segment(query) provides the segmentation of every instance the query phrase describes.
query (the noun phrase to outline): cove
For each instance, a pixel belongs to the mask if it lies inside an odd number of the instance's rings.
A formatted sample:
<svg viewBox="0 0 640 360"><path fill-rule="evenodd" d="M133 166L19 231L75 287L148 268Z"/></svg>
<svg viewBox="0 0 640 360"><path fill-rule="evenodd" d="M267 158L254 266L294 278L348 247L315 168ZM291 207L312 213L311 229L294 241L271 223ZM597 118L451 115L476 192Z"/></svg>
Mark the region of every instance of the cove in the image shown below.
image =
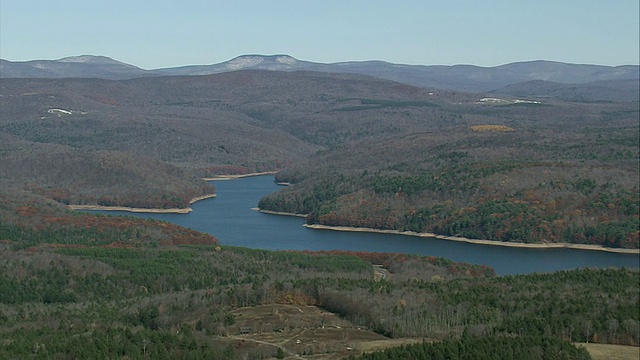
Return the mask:
<svg viewBox="0 0 640 360"><path fill-rule="evenodd" d="M272 250L344 250L374 252L396 252L444 257L453 261L489 265L500 275L548 272L587 267L605 268L610 267L638 268L640 256L636 254L623 254L573 249L528 249L474 244L436 239L390 234L347 232L308 229L303 226L305 222L304 218L266 214L254 210L260 198L281 188L275 183L272 174L224 181L214 181L217 197L197 202L191 206L193 211L187 214L134 213L115 211L91 211L108 215L123 215L163 220L213 235L219 239L220 244Z"/></svg>

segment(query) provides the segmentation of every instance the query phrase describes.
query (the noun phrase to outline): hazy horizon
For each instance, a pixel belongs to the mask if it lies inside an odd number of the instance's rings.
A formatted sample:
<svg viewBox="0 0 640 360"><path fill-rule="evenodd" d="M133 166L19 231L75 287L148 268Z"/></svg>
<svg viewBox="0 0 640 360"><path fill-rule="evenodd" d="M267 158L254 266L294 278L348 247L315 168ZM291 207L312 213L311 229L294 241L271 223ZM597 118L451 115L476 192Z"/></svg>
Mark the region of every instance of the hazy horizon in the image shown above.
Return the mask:
<svg viewBox="0 0 640 360"><path fill-rule="evenodd" d="M568 63L612 66L640 64L640 4L635 0L624 0L608 3L595 0L485 2L476 0L442 2L413 0L394 3L375 1L365 3L328 0L321 3L303 3L287 0L270 3L252 0L241 2L221 2L160 0L151 7L145 3L117 0L108 3L73 0L54 3L41 0L3 0L0 4L0 58L12 61L51 60L86 54L109 57L145 69L220 63L245 54L287 54L297 59L322 63L375 60L412 65L447 65L464 64L489 67L524 61L544 60Z"/></svg>
<svg viewBox="0 0 640 360"><path fill-rule="evenodd" d="M378 61L401 65L439 66L475 66L485 68L497 67L517 63L523 63L540 61L581 65L588 65L614 67L627 66L640 66L637 64L626 64L612 65L585 63L573 63L544 59L537 59L517 61L490 66L485 66L467 63L447 64L416 64L394 63L384 59L350 60L347 59L330 63L321 62L310 59L302 59L290 54L265 54L250 53L246 54L241 54L223 61L214 63L184 64L166 67L156 68L145 68L133 63L126 62L108 55L102 54L98 55L92 54L82 54L65 56L60 58L52 59L41 59L13 60L4 58L0 58L2 60L13 62L50 61L58 61L70 58L87 56L98 57L106 57L124 64L134 66L144 70L150 71L163 69L185 67L214 65L230 61L237 58L255 56L263 57L278 56L288 56L300 61L322 64L332 64L354 62Z"/></svg>

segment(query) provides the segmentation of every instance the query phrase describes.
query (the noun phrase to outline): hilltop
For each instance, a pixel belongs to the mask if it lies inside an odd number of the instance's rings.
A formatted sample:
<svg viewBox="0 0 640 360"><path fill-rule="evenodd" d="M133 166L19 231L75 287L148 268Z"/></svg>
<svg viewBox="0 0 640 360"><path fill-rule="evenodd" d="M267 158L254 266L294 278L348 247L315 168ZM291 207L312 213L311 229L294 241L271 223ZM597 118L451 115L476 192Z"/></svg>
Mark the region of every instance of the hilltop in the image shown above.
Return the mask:
<svg viewBox="0 0 640 360"><path fill-rule="evenodd" d="M143 69L102 56L83 55L55 60L38 60L22 62L13 62L0 59L0 78L87 78L120 79L174 75L208 75L241 70L298 71L310 71L328 73L346 73L367 75L420 87L470 92L482 92L495 91L509 95L513 89L500 90L507 86L516 84L520 89L519 97L525 92L532 91L537 92L536 96L555 97L559 94L561 99L576 101L629 101L629 96L617 97L619 91L624 91L630 84L619 84L615 81L634 80L632 96L639 93L640 67L635 65L609 66L582 64L572 64L542 60L512 63L493 67L483 67L471 65L416 65L396 64L383 61L349 61L333 63L322 63L299 60L287 54L271 55L252 54L239 56L235 58L221 63L206 65L194 65L148 70ZM543 81L565 85L561 93L555 89L542 93L538 93L545 88L537 86L530 90L525 89L534 81ZM591 86L588 90L584 90L583 84L610 81L605 90ZM637 101L638 96L631 97L631 101ZM588 91L589 95L585 97L584 92Z"/></svg>
<svg viewBox="0 0 640 360"><path fill-rule="evenodd" d="M466 93L417 87L364 75L244 70L213 75L148 77L117 81L100 79L0 79L0 134L3 138L0 180L6 187L25 189L71 204L127 206L153 208L187 207L191 199L214 192L201 178L230 173L239 174L283 170L277 178L296 185L262 202L261 208L309 214L309 222L330 225L348 225L416 231L497 240L533 242L573 242L637 248L638 168L638 102L568 102L559 100Z"/></svg>
<svg viewBox="0 0 640 360"><path fill-rule="evenodd" d="M480 357L497 351L582 359L590 356L573 342L638 345L638 272L625 269L581 270L499 277L488 267L423 256L353 252L276 252L220 246L215 237L160 221L95 215L69 210L65 205L112 205L160 209L187 208L191 199L216 191L204 178L220 175L278 171L276 180L290 185L260 201L260 208L307 215L307 223L419 232L508 242L593 244L614 248L640 248L639 215L640 106L635 95L637 67L606 68L537 62L492 69L447 66L446 71L478 75L476 81L455 80L463 84L497 92L477 93L438 89L432 77L428 88L363 74L289 70L310 65L285 55L267 57L256 55L231 60L222 73L205 75L154 74L107 58L75 57L40 65L44 78L5 78L7 61L0 70L0 324L0 357L80 357L179 358L184 357L255 358L307 356L337 359L403 344L415 344L370 357L403 357L409 352L457 354L461 348ZM499 83L489 73L511 73L519 83ZM64 66L91 77L67 78ZM387 63L354 64L369 69L389 68ZM107 67L107 76L122 77L119 81L94 76ZM545 78L516 78L532 70ZM562 84L577 77L585 82L579 86Z"/></svg>

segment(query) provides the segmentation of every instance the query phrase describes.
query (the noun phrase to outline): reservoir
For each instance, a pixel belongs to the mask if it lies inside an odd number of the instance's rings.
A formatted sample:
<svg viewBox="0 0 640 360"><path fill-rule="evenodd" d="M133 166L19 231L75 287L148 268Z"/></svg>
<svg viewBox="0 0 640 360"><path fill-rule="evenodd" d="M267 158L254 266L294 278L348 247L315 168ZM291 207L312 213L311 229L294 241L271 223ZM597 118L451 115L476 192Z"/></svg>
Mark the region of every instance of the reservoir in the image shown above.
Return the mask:
<svg viewBox="0 0 640 360"><path fill-rule="evenodd" d="M571 249L531 249L482 245L436 239L400 235L308 229L304 227L305 218L265 214L251 209L256 207L260 198L281 188L270 174L225 181L214 181L217 197L197 202L192 205L193 212L186 214L135 213L112 211L96 211L107 215L124 215L159 219L211 234L219 239L220 244L272 250L344 250L374 252L391 252L417 254L448 258L453 261L487 265L494 268L499 275L546 272L587 267L619 267L638 268L640 255Z"/></svg>

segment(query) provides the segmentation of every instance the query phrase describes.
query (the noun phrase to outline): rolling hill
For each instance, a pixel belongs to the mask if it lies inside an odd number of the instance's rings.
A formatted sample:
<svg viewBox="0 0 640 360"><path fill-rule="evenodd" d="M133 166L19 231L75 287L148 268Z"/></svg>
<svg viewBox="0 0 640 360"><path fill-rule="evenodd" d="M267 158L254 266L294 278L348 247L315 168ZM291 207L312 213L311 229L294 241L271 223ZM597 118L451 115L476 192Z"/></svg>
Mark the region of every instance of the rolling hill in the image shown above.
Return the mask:
<svg viewBox="0 0 640 360"><path fill-rule="evenodd" d="M489 351L507 356L530 353L550 358L589 359L587 352L571 344L576 342L625 344L638 347L638 271L623 269L580 269L547 274L496 276L492 268L433 257L407 254L336 251L322 252L271 251L219 245L215 237L158 220L105 216L69 211L60 205L24 192L7 192L0 188L0 312L1 358L94 358L100 355L110 358L204 358L229 359L294 357L295 353L313 358L350 359L363 353L412 343L427 349L401 347L379 356L405 358L411 353L432 351L457 355L460 348L479 359ZM381 265L387 275L384 279L375 275Z"/></svg>
<svg viewBox="0 0 640 360"><path fill-rule="evenodd" d="M95 215L72 211L61 204L91 204L154 208L185 208L191 199L215 191L202 177L278 170L276 179L291 185L260 200L261 209L307 214L308 224L375 228L525 243L572 243L631 249L640 248L639 215L640 105L634 97L636 68L577 67L545 63L510 65L503 68L445 67L439 78L424 76L432 84L499 89L485 94L422 87L362 74L293 70L297 66L316 66L284 56L234 58L221 73L195 76L200 67L179 69L191 76L141 70L106 58L78 57L52 64L29 64L17 73L35 77L6 76L7 61L0 70L0 326L3 339L0 357L171 357L267 358L300 355L341 358L401 344L422 343L370 356L401 357L413 352L457 352L523 354L589 358L584 349L574 347L572 341L638 345L638 271L623 269L584 269L564 272L497 277L491 268L414 255L353 252L280 252L219 246L215 237L159 221ZM388 64L374 62L354 64L371 70L389 68ZM561 84L576 78L591 79L580 85ZM373 265L383 267L387 276L377 278ZM563 76L553 69L572 69ZM76 77L63 76L72 68Z"/></svg>
<svg viewBox="0 0 640 360"><path fill-rule="evenodd" d="M490 93L514 96L517 97L553 98L569 101L578 102L632 102L640 100L640 82L636 79L627 79L625 80L606 80L575 84L569 84L539 80L534 80L508 85L502 88L490 91Z"/></svg>
<svg viewBox="0 0 640 360"><path fill-rule="evenodd" d="M147 71L131 65L117 61L105 56L83 55L68 57L56 60L36 60L21 62L14 62L0 59L0 78L90 78L121 79L145 76L149 76L151 73Z"/></svg>
<svg viewBox="0 0 640 360"><path fill-rule="evenodd" d="M149 70L145 70L104 57L98 57L87 55L65 58L58 60L41 60L22 62L13 62L5 60L0 61L0 78L54 78L85 77L111 79L123 79L152 76L183 75L208 75L241 70L302 71L309 71L331 73L347 73L368 75L421 87L471 92L486 92L514 84L539 80L567 84L583 84L598 81L625 80L634 80L638 84L640 68L634 65L610 66L579 64L570 64L543 60L512 63L494 67L482 67L470 65L411 65L390 63L383 61L352 61L333 63L320 63L300 60L285 54L281 55L243 55L222 63L207 65L195 65ZM607 101L629 101L626 97L619 100L610 94ZM604 95L598 95L595 100L601 101ZM611 89L615 83L611 83L607 88ZM554 93L544 94L553 97Z"/></svg>
<svg viewBox="0 0 640 360"><path fill-rule="evenodd" d="M443 95L431 95L425 90L365 76L254 71L243 71L208 76L156 77L117 81L98 79L0 79L0 133L3 139L1 182L22 187L31 184L46 190L76 194L67 196L72 203L93 203L106 196L119 205L128 202L125 198L178 198L184 206L189 200L187 194L198 196L210 190L196 182L189 185L176 180L211 176L222 173L242 173L277 170L291 163L301 161L318 150L350 141L432 127L420 119L431 114L444 119L444 115L433 102ZM353 110L361 106L361 99L371 98L414 102L405 113L396 112L393 106L372 104L366 114ZM163 203L153 200L143 207L174 207L175 200Z"/></svg>
<svg viewBox="0 0 640 360"><path fill-rule="evenodd" d="M0 134L3 139L0 179L4 184L46 195L73 204L103 204L161 208L186 207L190 199L213 191L200 178L223 173L244 173L283 170L277 177L295 185L262 201L261 208L309 214L308 222L327 225L348 225L425 232L508 241L574 242L638 248L638 167L638 102L583 103L426 89L364 75L254 70L243 70L212 75L147 77L117 81L101 79L0 79Z"/></svg>

